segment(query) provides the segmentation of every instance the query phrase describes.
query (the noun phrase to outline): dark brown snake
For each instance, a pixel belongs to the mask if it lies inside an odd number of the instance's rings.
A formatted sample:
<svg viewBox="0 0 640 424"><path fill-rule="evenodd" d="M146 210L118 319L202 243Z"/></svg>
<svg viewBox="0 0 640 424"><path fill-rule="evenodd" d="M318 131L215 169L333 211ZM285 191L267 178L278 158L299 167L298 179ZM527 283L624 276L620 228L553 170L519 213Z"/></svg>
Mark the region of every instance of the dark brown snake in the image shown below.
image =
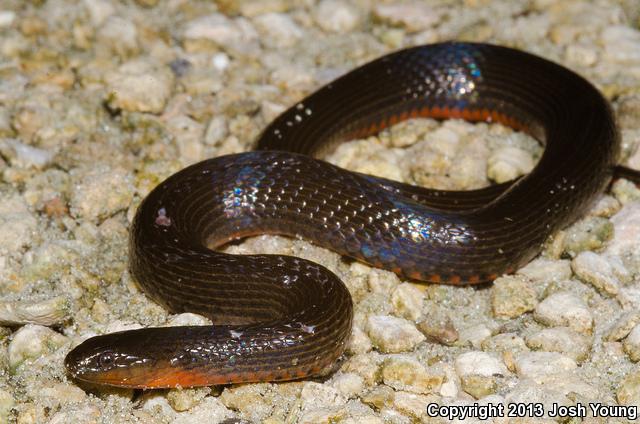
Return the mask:
<svg viewBox="0 0 640 424"><path fill-rule="evenodd" d="M618 136L609 104L588 81L561 66L531 54L493 45L449 42L405 49L365 64L324 87L287 110L266 128L259 140L257 151L219 157L191 165L165 180L148 195L138 209L130 233L130 270L146 294L174 313L189 311L209 316L216 325L143 329L102 335L88 339L69 353L65 364L74 378L99 384L146 388L211 385L242 382L277 381L322 375L343 352L352 326L352 301L346 286L331 272L316 263L294 257L274 255L229 255L212 250L240 237L268 233L300 237L373 266L391 270L402 277L434 283L471 284L490 281L527 263L537 254L548 237L580 216L607 186L612 178L619 150ZM459 118L469 121L498 122L531 135L547 147L533 172L515 182L467 192L430 190L367 175L350 172L310 156L329 143L370 135L398 122L414 117Z"/></svg>

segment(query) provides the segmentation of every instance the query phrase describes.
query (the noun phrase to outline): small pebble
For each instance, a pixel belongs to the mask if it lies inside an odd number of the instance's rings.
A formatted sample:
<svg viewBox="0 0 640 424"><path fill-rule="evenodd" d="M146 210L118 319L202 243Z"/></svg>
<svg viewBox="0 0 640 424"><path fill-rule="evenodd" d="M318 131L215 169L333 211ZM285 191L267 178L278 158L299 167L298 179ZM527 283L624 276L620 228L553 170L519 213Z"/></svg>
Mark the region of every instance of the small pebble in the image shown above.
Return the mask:
<svg viewBox="0 0 640 424"><path fill-rule="evenodd" d="M613 260L589 251L579 253L572 262L572 268L575 273L581 280L591 284L600 292L610 296L614 296L620 291L621 279L626 283L631 277L629 273L621 262Z"/></svg>
<svg viewBox="0 0 640 424"><path fill-rule="evenodd" d="M222 116L214 116L209 122L205 132L204 139L204 143L211 146L215 146L221 143L228 134L228 129L226 119Z"/></svg>
<svg viewBox="0 0 640 424"><path fill-rule="evenodd" d="M507 404L513 403L526 405L529 404L542 404L544 411L550 411L554 405L569 406L570 404L569 399L560 393L545 386L541 385L530 379L519 380L516 386L509 391L505 397ZM542 418L533 421L531 416L526 416L520 421L514 421L518 424L528 424L532 422L538 424L552 424L558 422L553 419L549 418L548 419ZM509 423L513 422L510 419Z"/></svg>
<svg viewBox="0 0 640 424"><path fill-rule="evenodd" d="M334 376L331 380L331 385L339 391L343 395L350 399L354 399L362 392L365 387L365 383L363 378L359 375L354 373L341 373Z"/></svg>
<svg viewBox="0 0 640 424"><path fill-rule="evenodd" d="M605 339L609 341L619 341L626 337L631 331L635 327L640 323L640 312L635 310L631 310L623 313L614 323L610 328L606 334Z"/></svg>
<svg viewBox="0 0 640 424"><path fill-rule="evenodd" d="M84 7L88 10L91 20L94 26L98 26L102 24L105 20L115 12L115 7L110 0L95 0L93 1L84 1L83 3Z"/></svg>
<svg viewBox="0 0 640 424"><path fill-rule="evenodd" d="M75 404L86 400L89 396L80 388L69 383L54 383L56 384L44 386L38 394L38 397L51 406L56 405Z"/></svg>
<svg viewBox="0 0 640 424"><path fill-rule="evenodd" d="M425 394L438 392L444 380L445 376L443 371L434 367L427 367L412 357L404 355L391 355L382 363L382 379L385 384L392 387L397 390L403 390L412 392Z"/></svg>
<svg viewBox="0 0 640 424"><path fill-rule="evenodd" d="M417 328L426 336L428 340L445 345L450 346L454 344L459 338L459 334L454 325L448 313L445 308L439 307L434 303L427 308L422 318L417 324Z"/></svg>
<svg viewBox="0 0 640 424"><path fill-rule="evenodd" d="M324 30L328 32L334 32L341 33L353 30L360 23L361 17L359 12L355 7L348 3L340 0L321 0L314 12L314 17L317 24Z"/></svg>
<svg viewBox="0 0 640 424"><path fill-rule="evenodd" d="M566 47L565 56L567 61L576 65L584 67L588 67L592 66L597 63L598 57L598 50L589 45L585 44L571 44Z"/></svg>
<svg viewBox="0 0 640 424"><path fill-rule="evenodd" d="M12 139L8 139L0 142L0 151L4 150L2 144L5 144L11 151L7 152L12 166L24 168L31 168L42 169L50 164L54 156L53 152L42 149L21 143L19 140Z"/></svg>
<svg viewBox="0 0 640 424"><path fill-rule="evenodd" d="M0 256L4 255L8 255L12 252L18 252L24 247L30 244L37 227L37 220L21 196L17 195L12 195L7 192L0 194Z"/></svg>
<svg viewBox="0 0 640 424"><path fill-rule="evenodd" d="M636 184L631 181L624 179L619 179L614 181L611 187L611 192L619 202L623 205L630 203L637 203L640 199L640 188L637 187Z"/></svg>
<svg viewBox="0 0 640 424"><path fill-rule="evenodd" d="M442 14L430 6L421 2L415 1L410 1L393 4L376 4L373 10L374 16L381 21L394 25L400 25L412 32L422 31L431 27L439 21Z"/></svg>
<svg viewBox="0 0 640 424"><path fill-rule="evenodd" d="M12 415L12 410L15 405L15 400L12 394L4 389L0 389L0 422L5 423L9 423Z"/></svg>
<svg viewBox="0 0 640 424"><path fill-rule="evenodd" d="M98 406L90 404L86 404L75 409L66 410L66 409L55 412L47 422L50 424L66 424L72 422L81 424L97 423L102 415L101 410ZM25 421L18 419L18 423L29 423L30 421Z"/></svg>
<svg viewBox="0 0 640 424"><path fill-rule="evenodd" d="M390 406L394 400L395 392L392 388L384 385L378 385L372 387L364 393L362 394L361 398L362 402L375 408L379 410Z"/></svg>
<svg viewBox="0 0 640 424"><path fill-rule="evenodd" d="M458 356L455 361L455 365L456 373L461 377L471 375L477 375L486 377L506 375L508 372L504 364L496 357L488 353L480 351L473 351L464 353Z"/></svg>
<svg viewBox="0 0 640 424"><path fill-rule="evenodd" d="M462 390L477 399L494 394L497 390L498 386L495 378L491 377L476 375L469 375L461 377L461 386Z"/></svg>
<svg viewBox="0 0 640 424"><path fill-rule="evenodd" d="M12 25L14 21L16 16L15 12L7 10L3 10L1 11L0 12L0 28L6 28Z"/></svg>
<svg viewBox="0 0 640 424"><path fill-rule="evenodd" d="M402 413L403 414L418 420L418 422L425 421L428 417L427 412L426 414L428 404L433 402L434 398L423 395L401 391L397 391L393 400L393 408Z"/></svg>
<svg viewBox="0 0 640 424"><path fill-rule="evenodd" d="M605 218L597 217L587 217L570 226L566 231L565 246L564 245L565 252L574 257L579 253L585 251L597 250L603 248L608 240L612 238L614 230L614 226L612 222Z"/></svg>
<svg viewBox="0 0 640 424"><path fill-rule="evenodd" d="M251 29L221 14L217 13L197 18L187 23L184 30L184 37L188 40L206 40L211 41L222 47L227 47L230 45L236 45L244 41L249 41L253 39L257 36Z"/></svg>
<svg viewBox="0 0 640 424"><path fill-rule="evenodd" d="M424 292L411 283L402 283L395 288L391 295L391 303L393 304L396 314L410 320L416 321L422 314L422 308L425 297Z"/></svg>
<svg viewBox="0 0 640 424"><path fill-rule="evenodd" d="M70 212L75 216L91 221L97 221L111 216L117 212L128 208L133 198L134 189L132 176L123 168L114 168L104 165L98 165L84 172L74 172L73 176L79 180L73 187L70 203Z"/></svg>
<svg viewBox="0 0 640 424"><path fill-rule="evenodd" d="M484 340L485 340L492 335L492 331L487 325L480 323L481 324L474 325L461 329L459 332L458 344L465 345L469 345L475 348L479 348Z"/></svg>
<svg viewBox="0 0 640 424"><path fill-rule="evenodd" d="M602 31L601 40L603 41L607 58L615 62L624 63L632 63L636 64L640 63L640 31L633 28L621 25L611 25Z"/></svg>
<svg viewBox="0 0 640 424"><path fill-rule="evenodd" d="M366 330L373 344L379 351L387 353L398 353L412 350L420 343L425 340L425 336L417 330L413 323L404 319L386 315L373 315L368 318Z"/></svg>
<svg viewBox="0 0 640 424"><path fill-rule="evenodd" d="M352 333L347 344L346 351L352 354L366 353L372 350L373 346L371 341L363 329L358 325L354 325L352 329Z"/></svg>
<svg viewBox="0 0 640 424"><path fill-rule="evenodd" d="M506 277L501 277L495 280L492 289L492 294L491 298L493 314L499 318L513 318L534 310L537 304L537 298L536 293L532 287L532 282L527 278L523 276L508 276Z"/></svg>
<svg viewBox="0 0 640 424"><path fill-rule="evenodd" d="M518 355L515 364L516 373L522 378L529 378L539 383L543 382L548 376L562 373L572 371L577 368L576 362L572 359L566 356L556 352L523 352Z"/></svg>
<svg viewBox="0 0 640 424"><path fill-rule="evenodd" d="M534 350L540 350L550 352L557 352L567 356L578 363L585 361L591 352L592 342L591 338L574 331L567 327L555 327L544 329L527 337L526 342L528 347Z"/></svg>
<svg viewBox="0 0 640 424"><path fill-rule="evenodd" d="M363 354L357 354L350 358L349 359L342 370L344 372L351 372L360 375L368 386L374 385L377 382L379 382L380 374L379 372L381 364L384 358L384 356L374 351Z"/></svg>
<svg viewBox="0 0 640 424"><path fill-rule="evenodd" d="M612 216L620 210L622 206L618 200L614 197L610 195L605 194L600 197L596 204L588 213L593 216L603 217L607 218ZM615 231L614 236L615 238Z"/></svg>
<svg viewBox="0 0 640 424"><path fill-rule="evenodd" d="M137 59L123 64L114 72L109 72L105 77L107 84L107 102L112 109L139 112L148 112L158 114L162 112L173 90L174 77L170 69L148 59Z"/></svg>
<svg viewBox="0 0 640 424"><path fill-rule="evenodd" d="M528 349L524 340L524 339L515 333L500 333L485 340L481 346L483 350L497 352L501 353L506 351L515 352L527 351Z"/></svg>
<svg viewBox="0 0 640 424"><path fill-rule="evenodd" d="M623 206L622 209L611 218L614 228L614 234L606 248L605 253L612 255L622 255L629 252L638 252L640 245L640 202L632 202Z"/></svg>
<svg viewBox="0 0 640 424"><path fill-rule="evenodd" d="M322 407L334 407L343 405L347 402L347 398L339 392L336 388L314 382L304 382L300 395L300 400L302 401L303 407L311 407L315 408Z"/></svg>
<svg viewBox="0 0 640 424"><path fill-rule="evenodd" d="M122 57L127 57L136 54L139 50L137 26L131 21L122 17L113 15L108 17L99 30L97 34L97 40L102 47L106 47L115 53Z"/></svg>
<svg viewBox="0 0 640 424"><path fill-rule="evenodd" d="M516 147L506 146L494 151L488 160L487 176L497 183L501 183L512 180L520 176L528 173L532 170L535 163L530 152Z"/></svg>
<svg viewBox="0 0 640 424"><path fill-rule="evenodd" d="M44 326L49 326L61 323L69 317L69 300L64 296L59 296L41 301L18 302L12 301L0 301L0 325L11 325L36 324Z"/></svg>
<svg viewBox="0 0 640 424"><path fill-rule="evenodd" d="M624 340L623 344L625 352L627 353L630 359L634 362L640 361L640 325L636 325L630 332Z"/></svg>
<svg viewBox="0 0 640 424"><path fill-rule="evenodd" d="M216 422L223 423L225 419L232 417L234 413L225 407L219 397L207 396L189 410L177 414L175 418L171 420L171 424L186 424L212 422Z"/></svg>
<svg viewBox="0 0 640 424"><path fill-rule="evenodd" d="M516 272L525 276L532 280L532 284L553 282L557 282L569 279L572 275L571 264L569 260L552 260L542 257L538 257Z"/></svg>
<svg viewBox="0 0 640 424"><path fill-rule="evenodd" d="M305 35L303 31L290 16L278 13L269 13L257 16L254 20L256 28L261 35L261 41L272 47L285 48L295 45Z"/></svg>
<svg viewBox="0 0 640 424"><path fill-rule="evenodd" d="M199 387L201 388L179 389L171 389L167 394L167 400L173 409L178 412L181 412L189 410L199 403L212 392L210 387Z"/></svg>
<svg viewBox="0 0 640 424"><path fill-rule="evenodd" d="M640 408L640 372L634 371L625 377L620 384L617 390L617 394L616 394L618 403L622 405L634 405L638 408Z"/></svg>
<svg viewBox="0 0 640 424"><path fill-rule="evenodd" d="M590 334L593 327L593 318L591 312L582 299L570 292L555 292L538 304L534 312L534 318L541 323L550 326L567 326L578 332Z"/></svg>
<svg viewBox="0 0 640 424"><path fill-rule="evenodd" d="M67 341L66 337L46 327L32 324L28 324L18 330L13 336L8 348L8 357L10 367L14 369L27 360L34 359L51 352L64 345Z"/></svg>

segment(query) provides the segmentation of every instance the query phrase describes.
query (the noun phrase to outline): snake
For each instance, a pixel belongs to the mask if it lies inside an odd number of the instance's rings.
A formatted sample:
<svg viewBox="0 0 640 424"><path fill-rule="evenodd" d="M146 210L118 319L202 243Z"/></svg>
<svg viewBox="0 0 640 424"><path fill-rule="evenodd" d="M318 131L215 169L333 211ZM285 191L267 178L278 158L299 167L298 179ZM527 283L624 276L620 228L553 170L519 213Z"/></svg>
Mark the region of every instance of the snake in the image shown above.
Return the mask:
<svg viewBox="0 0 640 424"><path fill-rule="evenodd" d="M290 107L269 124L258 138L256 150L208 159L180 170L155 187L139 205L130 229L129 270L146 295L173 313L193 312L210 318L212 325L143 328L90 337L69 352L64 362L73 379L94 384L147 389L290 380L319 377L330 374L343 355L352 331L353 303L346 285L335 274L317 263L293 256L266 254L243 255L224 253L220 248L235 240L259 234L276 234L305 239L358 261L393 272L406 280L457 285L486 283L517 269L536 257L549 237L579 218L612 181L620 152L620 141L611 107L601 93L586 79L556 63L524 51L491 44L459 42L445 42L402 49L374 60L341 76ZM470 191L452 191L429 189L340 168L317 158L340 142L370 136L401 121L417 117L499 123L532 136L545 147L540 159L529 174L510 182Z"/></svg>

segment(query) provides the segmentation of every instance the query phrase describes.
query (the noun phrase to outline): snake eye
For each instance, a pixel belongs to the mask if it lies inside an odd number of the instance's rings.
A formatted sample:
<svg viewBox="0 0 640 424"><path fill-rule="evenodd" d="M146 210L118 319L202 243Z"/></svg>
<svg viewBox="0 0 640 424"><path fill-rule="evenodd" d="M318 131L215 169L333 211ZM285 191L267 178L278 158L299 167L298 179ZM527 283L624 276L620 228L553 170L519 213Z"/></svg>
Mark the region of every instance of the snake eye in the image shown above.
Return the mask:
<svg viewBox="0 0 640 424"><path fill-rule="evenodd" d="M101 368L105 370L112 368L115 363L115 356L113 352L105 352L100 354L98 358L98 363Z"/></svg>

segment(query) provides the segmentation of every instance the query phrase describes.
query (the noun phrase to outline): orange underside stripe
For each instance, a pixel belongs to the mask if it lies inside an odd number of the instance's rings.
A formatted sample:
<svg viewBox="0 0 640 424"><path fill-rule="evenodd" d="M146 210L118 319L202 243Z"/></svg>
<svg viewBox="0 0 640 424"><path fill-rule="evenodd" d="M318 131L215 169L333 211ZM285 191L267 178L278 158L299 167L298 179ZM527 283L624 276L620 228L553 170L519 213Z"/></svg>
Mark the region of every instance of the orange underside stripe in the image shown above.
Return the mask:
<svg viewBox="0 0 640 424"><path fill-rule="evenodd" d="M421 117L423 118L446 119L462 119L472 122L478 122L482 121L499 123L515 130L526 131L525 127L515 119L511 117L494 110L490 110L485 108L479 109L451 108L447 106L442 107L436 106L430 107L426 106L421 108L417 108L397 114L392 115L384 119L377 123L373 123L368 127L357 130L348 136L351 138L363 138L377 133L388 127L408 119Z"/></svg>

